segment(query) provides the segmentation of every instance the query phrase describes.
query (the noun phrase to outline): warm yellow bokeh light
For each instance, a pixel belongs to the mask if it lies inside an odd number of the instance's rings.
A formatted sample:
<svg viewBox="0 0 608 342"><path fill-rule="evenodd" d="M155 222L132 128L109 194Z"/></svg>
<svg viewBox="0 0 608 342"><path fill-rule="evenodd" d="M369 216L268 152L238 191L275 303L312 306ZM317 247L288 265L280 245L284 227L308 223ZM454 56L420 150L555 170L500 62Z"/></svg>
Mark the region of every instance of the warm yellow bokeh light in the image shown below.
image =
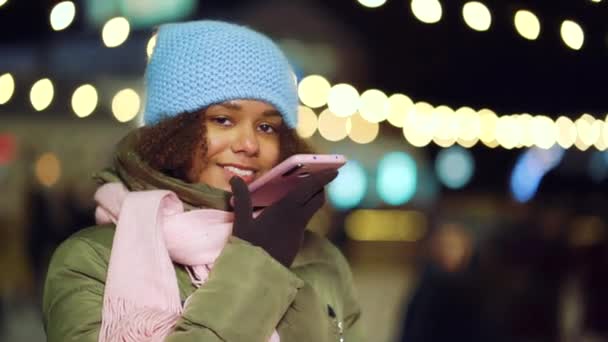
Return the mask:
<svg viewBox="0 0 608 342"><path fill-rule="evenodd" d="M7 0L0 0L0 7L1 7L7 3L9 1Z"/></svg>
<svg viewBox="0 0 608 342"><path fill-rule="evenodd" d="M128 88L120 91L115 95L112 101L112 111L115 118L120 122L127 122L135 118L139 111L141 102L139 95L132 89Z"/></svg>
<svg viewBox="0 0 608 342"><path fill-rule="evenodd" d="M362 118L370 122L375 123L382 122L387 118L388 114L389 107L388 98L382 91L375 89L370 89L361 94L360 100L359 111Z"/></svg>
<svg viewBox="0 0 608 342"><path fill-rule="evenodd" d="M592 127L595 119L588 114L584 114L575 121L575 124L577 132L577 136L574 144L579 150L583 151L587 150L594 142L594 133Z"/></svg>
<svg viewBox="0 0 608 342"><path fill-rule="evenodd" d="M57 183L61 175L61 167L60 162L56 155L52 153L45 153L39 157L35 164L35 174L38 181L43 185L47 187L50 187Z"/></svg>
<svg viewBox="0 0 608 342"><path fill-rule="evenodd" d="M604 121L602 127L603 125L601 137L598 140L600 139L603 140L603 144L607 146L608 148L608 122Z"/></svg>
<svg viewBox="0 0 608 342"><path fill-rule="evenodd" d="M459 125L457 116L454 113L453 109L445 105L441 105L433 109L434 123L436 124L433 142L439 146L446 148L452 146L457 140L459 132Z"/></svg>
<svg viewBox="0 0 608 342"><path fill-rule="evenodd" d="M298 86L298 94L301 102L305 105L311 108L318 108L327 104L329 94L331 87L329 81L322 76L318 75L309 75L301 80Z"/></svg>
<svg viewBox="0 0 608 342"><path fill-rule="evenodd" d="M511 116L501 116L498 120L496 128L496 141L503 147L507 149L513 149L520 143L521 139L521 134L517 120L517 119Z"/></svg>
<svg viewBox="0 0 608 342"><path fill-rule="evenodd" d="M327 101L328 105L328 109L337 116L343 117L347 117L354 114L359 108L360 97L358 91L352 86L348 84L343 83L332 86L329 92Z"/></svg>
<svg viewBox="0 0 608 342"><path fill-rule="evenodd" d="M75 17L76 9L74 3L71 1L64 1L55 5L52 10L50 14L50 23L53 30L58 31L63 30L69 26L73 21Z"/></svg>
<svg viewBox="0 0 608 342"><path fill-rule="evenodd" d="M153 34L151 38L149 39L147 44L146 47L146 52L148 59L150 59L154 51L155 45L156 47L157 38L157 34Z"/></svg>
<svg viewBox="0 0 608 342"><path fill-rule="evenodd" d="M112 48L118 46L125 42L129 35L130 31L130 27L129 23L127 19L123 17L115 17L106 22L102 30L102 39L104 43L108 47Z"/></svg>
<svg viewBox="0 0 608 342"><path fill-rule="evenodd" d="M388 99L388 112L387 121L392 125L399 128L403 127L407 114L410 109L414 104L412 100L407 96L403 94L392 94Z"/></svg>
<svg viewBox="0 0 608 342"><path fill-rule="evenodd" d="M557 128L555 124L552 119L546 116L541 115L537 115L532 119L531 123L533 135L533 141L536 146L543 149L548 149L555 145L557 138L558 133Z"/></svg>
<svg viewBox="0 0 608 342"><path fill-rule="evenodd" d="M534 145L535 138L535 134L532 121L535 120L533 116L527 113L519 115L515 115L511 116L516 120L520 133L520 140L517 147L530 147Z"/></svg>
<svg viewBox="0 0 608 342"><path fill-rule="evenodd" d="M6 73L1 76L0 77L0 105L7 103L11 98L14 92L15 86L15 84L13 76L9 73Z"/></svg>
<svg viewBox="0 0 608 342"><path fill-rule="evenodd" d="M41 111L47 108L51 103L53 99L54 95L54 88L52 83L50 79L46 78L38 81L32 86L30 93L30 100L33 107L36 111Z"/></svg>
<svg viewBox="0 0 608 342"><path fill-rule="evenodd" d="M385 4L386 2L386 0L357 0L362 6L370 8L376 8L381 6Z"/></svg>
<svg viewBox="0 0 608 342"><path fill-rule="evenodd" d="M334 114L329 109L325 109L319 116L318 121L318 128L319 132L324 139L331 141L339 141L343 139L347 136L347 125L348 117L341 117Z"/></svg>
<svg viewBox="0 0 608 342"><path fill-rule="evenodd" d="M347 126L347 130L349 138L353 141L360 144L366 144L371 142L378 136L379 130L379 124L374 122L370 122L362 117L359 113L358 113L348 118Z"/></svg>
<svg viewBox="0 0 608 342"><path fill-rule="evenodd" d="M462 13L465 23L474 30L479 31L485 31L489 29L491 25L492 18L491 14L489 10L483 3L475 1L467 2L463 7Z"/></svg>
<svg viewBox="0 0 608 342"><path fill-rule="evenodd" d="M403 128L403 135L410 144L416 147L423 147L429 144L432 140L434 136L436 126L435 122L435 117L433 114L433 107L429 103L423 102L417 102L408 112Z"/></svg>
<svg viewBox="0 0 608 342"><path fill-rule="evenodd" d="M488 109L482 109L478 111L480 123L480 132L479 137L482 142L487 145L490 144L496 144L496 128L498 117L492 110Z"/></svg>
<svg viewBox="0 0 608 342"><path fill-rule="evenodd" d="M317 129L318 125L318 121L316 113L310 108L305 106L299 106L298 113L298 121L297 132L300 137L307 138L311 137Z"/></svg>
<svg viewBox="0 0 608 342"><path fill-rule="evenodd" d="M567 117L561 116L556 120L557 134L557 142L561 147L565 149L570 148L574 144L577 139L577 130L575 125L573 121Z"/></svg>
<svg viewBox="0 0 608 342"><path fill-rule="evenodd" d="M601 133L599 126L595 123L596 119L589 114L583 114L580 118L575 121L575 123L577 130L577 137L582 143L584 145L588 147L594 144L596 140L600 137Z"/></svg>
<svg viewBox="0 0 608 342"><path fill-rule="evenodd" d="M407 241L411 242L421 240L425 235L427 230L428 222L426 216L422 212L407 210L381 210L359 209L349 214L344 221L344 228L347 235L350 239L357 241Z"/></svg>
<svg viewBox="0 0 608 342"><path fill-rule="evenodd" d="M533 40L537 39L540 33L540 22L536 15L529 11L525 10L518 10L515 15L514 20L515 27L518 33L523 37L529 40Z"/></svg>
<svg viewBox="0 0 608 342"><path fill-rule="evenodd" d="M492 149L497 147L500 146L500 145L497 140L491 140L493 141L485 142L484 143L487 147L492 148Z"/></svg>
<svg viewBox="0 0 608 342"><path fill-rule="evenodd" d="M441 3L437 0L411 0L411 8L412 12L417 19L424 23L431 24L436 23L441 20L442 14L442 8Z"/></svg>
<svg viewBox="0 0 608 342"><path fill-rule="evenodd" d="M85 84L77 88L74 92L71 101L72 108L76 115L81 118L88 116L94 111L97 105L98 101L98 95L96 90L93 86L89 84Z"/></svg>
<svg viewBox="0 0 608 342"><path fill-rule="evenodd" d="M458 121L458 125L459 129L458 136L457 140L459 144L465 147L470 147L478 141L480 133L481 127L480 123L479 116L476 111L469 107L465 107L458 108L454 113Z"/></svg>
<svg viewBox="0 0 608 342"><path fill-rule="evenodd" d="M599 126L600 135L594 144L595 147L600 151L604 151L608 148L608 144L606 144L606 140L604 138L606 127L604 126L606 126L604 121L599 119L595 121L595 124Z"/></svg>
<svg viewBox="0 0 608 342"><path fill-rule="evenodd" d="M561 37L564 43L570 48L575 50L579 50L583 46L584 42L584 32L580 25L573 21L569 20L564 20L561 25L560 31Z"/></svg>

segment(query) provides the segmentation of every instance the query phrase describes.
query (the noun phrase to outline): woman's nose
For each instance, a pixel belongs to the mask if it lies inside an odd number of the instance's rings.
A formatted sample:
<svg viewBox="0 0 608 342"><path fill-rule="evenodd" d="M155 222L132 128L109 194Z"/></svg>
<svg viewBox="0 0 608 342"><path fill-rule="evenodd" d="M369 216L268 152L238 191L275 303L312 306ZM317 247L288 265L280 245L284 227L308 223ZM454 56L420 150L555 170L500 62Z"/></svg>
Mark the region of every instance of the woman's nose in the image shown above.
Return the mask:
<svg viewBox="0 0 608 342"><path fill-rule="evenodd" d="M238 153L244 153L248 156L256 156L259 152L259 144L257 136L255 130L247 128L245 129L241 129L236 132L236 136L232 146L233 152Z"/></svg>

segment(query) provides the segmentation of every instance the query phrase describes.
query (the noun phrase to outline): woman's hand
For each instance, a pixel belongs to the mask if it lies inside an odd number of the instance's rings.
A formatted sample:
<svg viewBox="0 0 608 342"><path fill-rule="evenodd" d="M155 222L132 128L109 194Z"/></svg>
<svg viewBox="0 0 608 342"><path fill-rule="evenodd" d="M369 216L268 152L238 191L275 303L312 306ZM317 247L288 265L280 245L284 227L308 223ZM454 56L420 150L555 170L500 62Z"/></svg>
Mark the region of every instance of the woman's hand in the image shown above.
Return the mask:
<svg viewBox="0 0 608 342"><path fill-rule="evenodd" d="M313 174L307 178L280 200L265 209L257 218L253 218L250 194L246 184L241 178L235 176L230 181L233 194L235 219L233 227L233 235L262 248L276 260L285 266L289 268L298 252L301 245L305 228L313 215L325 203L324 186L333 180L338 175L337 171L326 171L317 174Z"/></svg>

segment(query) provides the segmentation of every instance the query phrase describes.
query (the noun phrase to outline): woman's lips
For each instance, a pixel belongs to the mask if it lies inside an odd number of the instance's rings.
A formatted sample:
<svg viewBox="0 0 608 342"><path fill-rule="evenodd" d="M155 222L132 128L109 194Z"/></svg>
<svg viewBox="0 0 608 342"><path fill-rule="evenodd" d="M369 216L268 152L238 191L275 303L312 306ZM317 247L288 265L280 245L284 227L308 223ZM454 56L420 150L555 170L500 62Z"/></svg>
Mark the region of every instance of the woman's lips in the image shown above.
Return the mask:
<svg viewBox="0 0 608 342"><path fill-rule="evenodd" d="M230 179L235 176L239 177L247 184L249 184L254 181L256 177L256 172L255 171L248 175L247 175L240 173L234 172L229 168L220 165L224 173L227 183Z"/></svg>

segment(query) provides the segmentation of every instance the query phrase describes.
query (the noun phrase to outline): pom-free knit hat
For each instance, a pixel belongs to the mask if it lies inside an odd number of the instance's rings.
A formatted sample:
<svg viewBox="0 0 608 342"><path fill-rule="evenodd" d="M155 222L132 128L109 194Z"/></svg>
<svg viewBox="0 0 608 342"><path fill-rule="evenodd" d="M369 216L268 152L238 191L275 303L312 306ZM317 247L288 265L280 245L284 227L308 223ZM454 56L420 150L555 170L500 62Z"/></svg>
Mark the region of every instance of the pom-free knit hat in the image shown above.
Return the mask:
<svg viewBox="0 0 608 342"><path fill-rule="evenodd" d="M295 128L297 124L297 113L298 101L296 77L285 55L271 39L264 35L246 27L221 21L202 20L161 25L158 31L156 44L145 73L146 91L144 121L147 126L156 123L165 117L199 110L210 105L231 100L244 99L264 101L274 106L282 115L287 126Z"/></svg>

